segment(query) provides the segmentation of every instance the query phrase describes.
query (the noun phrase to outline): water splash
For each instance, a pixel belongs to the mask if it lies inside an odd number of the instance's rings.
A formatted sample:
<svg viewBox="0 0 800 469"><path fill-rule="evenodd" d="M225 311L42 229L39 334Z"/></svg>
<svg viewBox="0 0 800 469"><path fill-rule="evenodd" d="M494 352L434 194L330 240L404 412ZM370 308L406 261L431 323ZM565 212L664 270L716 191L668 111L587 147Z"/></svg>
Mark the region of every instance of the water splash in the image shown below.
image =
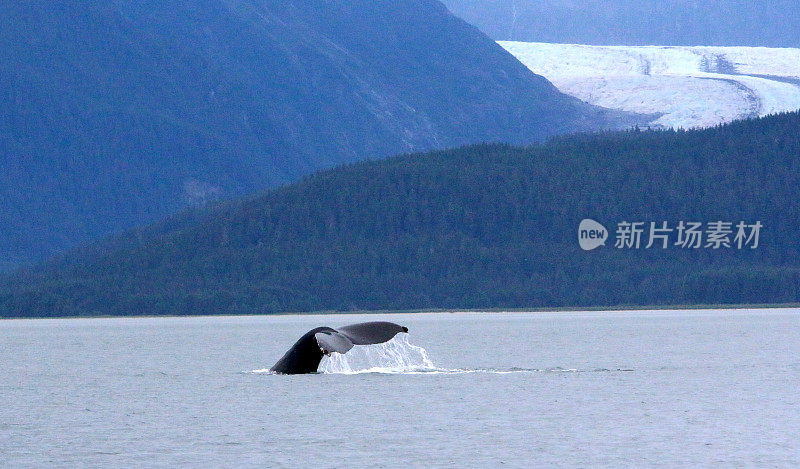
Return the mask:
<svg viewBox="0 0 800 469"><path fill-rule="evenodd" d="M441 371L435 367L424 348L408 343L408 334L399 334L386 343L364 346L356 346L345 354L333 353L323 358L318 369L320 373L333 374L382 373L405 373Z"/></svg>
<svg viewBox="0 0 800 469"><path fill-rule="evenodd" d="M427 351L422 347L413 345L408 342L408 334L399 334L389 341L383 344L355 346L345 354L333 353L323 357L318 369L320 374L336 374L347 375L371 373L380 374L429 374L427 375L484 373L493 374L542 373L546 374L555 373L616 372L629 372L633 369L620 368L612 369L600 368L589 370L557 367L547 368L443 368L435 366L429 357ZM251 374L265 374L276 375L269 369L265 368L242 373Z"/></svg>
<svg viewBox="0 0 800 469"><path fill-rule="evenodd" d="M326 365L326 369L320 366L319 373L328 374L361 374L365 373L388 374L426 374L430 375L451 374L492 374L501 375L522 373L526 374L589 373L609 373L634 372L634 369L624 368L618 368L610 369L606 368L588 369L581 369L557 367L549 368L522 368L518 367L506 368L447 368L419 366L412 366L408 368L377 366L363 368L349 364L342 364L337 361L342 357L333 357L336 364ZM259 374L280 375L266 368L240 372L244 374Z"/></svg>

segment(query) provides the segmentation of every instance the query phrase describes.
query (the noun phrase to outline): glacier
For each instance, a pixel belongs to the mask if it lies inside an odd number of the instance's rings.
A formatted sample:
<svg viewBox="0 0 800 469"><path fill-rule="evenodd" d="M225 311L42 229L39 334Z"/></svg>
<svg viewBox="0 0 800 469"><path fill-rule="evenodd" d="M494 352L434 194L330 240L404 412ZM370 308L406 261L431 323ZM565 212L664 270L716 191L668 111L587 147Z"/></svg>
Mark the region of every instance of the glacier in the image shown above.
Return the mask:
<svg viewBox="0 0 800 469"><path fill-rule="evenodd" d="M681 46L601 46L505 41L497 42L534 73L545 77L564 93L600 107L656 115L650 126L657 128L704 128L740 119L800 110L800 48Z"/></svg>

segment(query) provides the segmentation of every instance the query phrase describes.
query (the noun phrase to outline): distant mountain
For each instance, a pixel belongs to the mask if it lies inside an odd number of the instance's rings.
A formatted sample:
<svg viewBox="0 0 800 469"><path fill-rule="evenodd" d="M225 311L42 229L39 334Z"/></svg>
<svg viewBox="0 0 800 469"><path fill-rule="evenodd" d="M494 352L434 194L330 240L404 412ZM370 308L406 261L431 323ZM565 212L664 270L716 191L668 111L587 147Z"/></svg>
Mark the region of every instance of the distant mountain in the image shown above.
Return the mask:
<svg viewBox="0 0 800 469"><path fill-rule="evenodd" d="M0 282L0 316L262 313L327 309L462 308L800 302L800 197L800 113L792 113L697 131L636 131L564 138L527 148L486 145L358 163L315 174L298 183L206 211L193 212L87 249ZM579 223L588 217L601 223L607 231L606 245L584 252L578 242ZM640 244L615 246L626 223L643 223ZM698 221L699 247L678 229ZM749 227L737 242L740 221ZM652 232L650 222L671 231ZM729 247L713 241L725 239Z"/></svg>
<svg viewBox="0 0 800 469"><path fill-rule="evenodd" d="M795 0L524 0L443 0L452 12L479 28L496 40L605 45L648 45L800 47L800 3Z"/></svg>
<svg viewBox="0 0 800 469"><path fill-rule="evenodd" d="M316 169L354 160L484 141L530 142L559 133L616 125L615 117L561 94L545 80L531 73L497 44L451 14L436 0L174 0L33 0L0 4L0 268L43 257L78 243L172 213L188 205L243 194L293 180Z"/></svg>

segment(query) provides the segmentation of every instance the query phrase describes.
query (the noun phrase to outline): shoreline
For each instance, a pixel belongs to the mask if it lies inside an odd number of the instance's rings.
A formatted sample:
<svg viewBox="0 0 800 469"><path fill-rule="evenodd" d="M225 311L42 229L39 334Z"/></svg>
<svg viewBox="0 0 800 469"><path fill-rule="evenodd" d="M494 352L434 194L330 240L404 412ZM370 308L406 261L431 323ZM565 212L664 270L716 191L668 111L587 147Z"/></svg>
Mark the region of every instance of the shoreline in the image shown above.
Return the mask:
<svg viewBox="0 0 800 469"><path fill-rule="evenodd" d="M107 319L140 319L171 318L262 317L305 316L351 315L444 314L475 313L496 314L518 313L522 314L541 313L613 312L664 311L743 310L777 309L800 309L800 303L777 303L775 304L709 304L687 305L664 305L646 306L630 305L579 307L512 308L450 309L434 309L366 310L340 311L328 310L297 312L264 313L242 314L200 314L148 315L127 315L123 316L105 315L57 316L0 317L0 321L29 320Z"/></svg>

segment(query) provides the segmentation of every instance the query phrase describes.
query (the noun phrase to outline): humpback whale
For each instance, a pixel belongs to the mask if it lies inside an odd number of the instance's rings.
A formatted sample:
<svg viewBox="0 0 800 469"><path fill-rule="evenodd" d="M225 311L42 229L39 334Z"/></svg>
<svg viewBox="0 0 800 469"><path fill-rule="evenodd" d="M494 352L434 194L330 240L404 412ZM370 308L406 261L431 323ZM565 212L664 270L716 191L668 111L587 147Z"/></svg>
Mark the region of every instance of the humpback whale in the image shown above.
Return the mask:
<svg viewBox="0 0 800 469"><path fill-rule="evenodd" d="M357 345L364 345L384 343L390 340L399 333L408 333L408 328L389 322L365 322L346 326L335 329L328 327L320 327L312 329L302 336L269 371L281 374L299 374L316 373L323 356L334 352L345 353Z"/></svg>

